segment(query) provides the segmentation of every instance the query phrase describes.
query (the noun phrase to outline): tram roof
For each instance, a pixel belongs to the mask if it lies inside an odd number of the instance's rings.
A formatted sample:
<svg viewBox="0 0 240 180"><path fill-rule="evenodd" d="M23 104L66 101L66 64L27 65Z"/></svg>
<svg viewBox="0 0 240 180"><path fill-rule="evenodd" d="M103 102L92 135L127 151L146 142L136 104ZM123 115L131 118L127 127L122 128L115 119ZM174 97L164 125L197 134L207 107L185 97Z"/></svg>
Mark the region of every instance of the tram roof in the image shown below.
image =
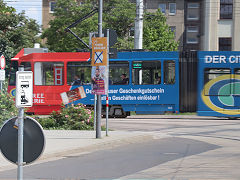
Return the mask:
<svg viewBox="0 0 240 180"><path fill-rule="evenodd" d="M75 61L84 60L88 60L90 57L90 53L88 52L51 52L49 53L32 53L27 55L23 55L22 53L22 56L18 54L13 58L11 59L13 60L30 61L51 61L68 60ZM21 52L20 50L19 54Z"/></svg>

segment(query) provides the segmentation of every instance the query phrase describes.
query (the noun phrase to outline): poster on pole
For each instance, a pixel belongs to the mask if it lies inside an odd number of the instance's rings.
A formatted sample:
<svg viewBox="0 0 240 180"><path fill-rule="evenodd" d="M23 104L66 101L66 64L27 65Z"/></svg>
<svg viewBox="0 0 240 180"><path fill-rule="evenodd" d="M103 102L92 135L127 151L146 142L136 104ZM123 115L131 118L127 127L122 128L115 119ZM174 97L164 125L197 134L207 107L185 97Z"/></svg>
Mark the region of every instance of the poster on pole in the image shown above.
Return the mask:
<svg viewBox="0 0 240 180"><path fill-rule="evenodd" d="M94 37L96 38L92 38L92 54L91 65L94 66L107 66L108 47L107 46L107 37Z"/></svg>
<svg viewBox="0 0 240 180"><path fill-rule="evenodd" d="M101 95L103 95L107 93L108 87L108 79L107 74L108 74L107 70L107 66L92 66L92 71L91 75L92 83L92 94Z"/></svg>

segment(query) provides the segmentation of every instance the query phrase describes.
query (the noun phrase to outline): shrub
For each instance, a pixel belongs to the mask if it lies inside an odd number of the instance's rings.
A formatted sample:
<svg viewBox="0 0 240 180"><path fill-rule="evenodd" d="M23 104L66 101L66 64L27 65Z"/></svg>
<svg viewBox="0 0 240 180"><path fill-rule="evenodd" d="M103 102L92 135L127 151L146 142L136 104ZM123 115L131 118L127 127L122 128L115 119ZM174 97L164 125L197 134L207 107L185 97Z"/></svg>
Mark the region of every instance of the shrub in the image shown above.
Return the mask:
<svg viewBox="0 0 240 180"><path fill-rule="evenodd" d="M2 125L4 121L5 121L15 116L17 116L18 112L18 110L15 105L15 101L14 101L12 96L10 96L7 92L1 91L0 92L0 125Z"/></svg>
<svg viewBox="0 0 240 180"><path fill-rule="evenodd" d="M55 111L50 114L49 118L41 118L39 119L39 123L44 127L42 128L53 129L59 129L78 130L92 130L94 125L93 118L93 111L87 109L85 105L79 104L75 105L71 104L73 105L63 106L61 110L62 111L55 112Z"/></svg>

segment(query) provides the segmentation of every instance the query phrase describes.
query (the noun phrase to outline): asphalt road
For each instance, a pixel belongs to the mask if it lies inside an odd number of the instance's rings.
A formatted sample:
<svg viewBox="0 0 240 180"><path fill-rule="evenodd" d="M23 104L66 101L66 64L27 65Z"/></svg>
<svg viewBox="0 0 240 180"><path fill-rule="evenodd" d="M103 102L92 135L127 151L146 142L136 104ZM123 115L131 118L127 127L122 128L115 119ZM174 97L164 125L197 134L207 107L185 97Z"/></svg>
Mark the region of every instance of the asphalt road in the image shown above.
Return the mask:
<svg viewBox="0 0 240 180"><path fill-rule="evenodd" d="M200 141L183 138L171 137L172 138L156 139L149 141L121 146L117 148L98 151L88 154L76 156L71 156L71 153L63 159L59 160L35 165L31 165L24 167L24 179L113 179L118 178L138 172L176 159L183 158L193 155L219 148L219 146L214 145ZM16 178L17 174L16 170L11 170L9 171L1 172L0 179Z"/></svg>
<svg viewBox="0 0 240 180"><path fill-rule="evenodd" d="M109 119L109 128L113 130L135 131L139 131L153 135L153 139L149 141L142 141L138 143L123 145L113 148L107 148L104 150L99 150L89 154L67 155L64 159L24 167L24 179L113 179L121 177L127 179L152 179L156 178L161 179L202 179L207 180L211 179L232 180L238 180L240 176L240 172L238 168L240 157L240 120L230 120L223 118L171 115L173 116L157 115L145 116L132 116L125 119ZM0 179L16 179L16 170L11 170L0 173ZM105 123L104 118L101 123Z"/></svg>

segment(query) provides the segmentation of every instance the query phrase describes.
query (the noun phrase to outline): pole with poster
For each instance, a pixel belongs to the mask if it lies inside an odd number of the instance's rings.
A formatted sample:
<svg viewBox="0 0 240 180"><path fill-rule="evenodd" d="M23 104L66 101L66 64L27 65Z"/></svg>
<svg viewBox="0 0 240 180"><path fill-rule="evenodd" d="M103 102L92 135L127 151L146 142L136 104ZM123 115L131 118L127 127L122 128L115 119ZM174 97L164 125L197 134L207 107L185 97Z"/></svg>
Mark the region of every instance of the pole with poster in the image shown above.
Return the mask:
<svg viewBox="0 0 240 180"><path fill-rule="evenodd" d="M92 94L94 94L97 96L96 111L96 138L101 138L101 111L102 107L101 102L101 95L106 93L108 91L107 70L107 65L108 57L107 55L108 51L107 46L108 42L106 37L103 37L102 30L102 22L103 4L103 0L99 0L99 5L98 12L99 10L98 17L98 31L99 37L95 38L92 38L92 58L91 62L92 66Z"/></svg>
<svg viewBox="0 0 240 180"><path fill-rule="evenodd" d="M101 95L105 95L108 91L108 71L107 66L108 56L107 46L108 42L106 37L94 37L96 38L92 38L92 58L91 62L92 68L92 72L91 76L92 82L92 90L91 92L97 96L96 119L96 138L101 138Z"/></svg>

